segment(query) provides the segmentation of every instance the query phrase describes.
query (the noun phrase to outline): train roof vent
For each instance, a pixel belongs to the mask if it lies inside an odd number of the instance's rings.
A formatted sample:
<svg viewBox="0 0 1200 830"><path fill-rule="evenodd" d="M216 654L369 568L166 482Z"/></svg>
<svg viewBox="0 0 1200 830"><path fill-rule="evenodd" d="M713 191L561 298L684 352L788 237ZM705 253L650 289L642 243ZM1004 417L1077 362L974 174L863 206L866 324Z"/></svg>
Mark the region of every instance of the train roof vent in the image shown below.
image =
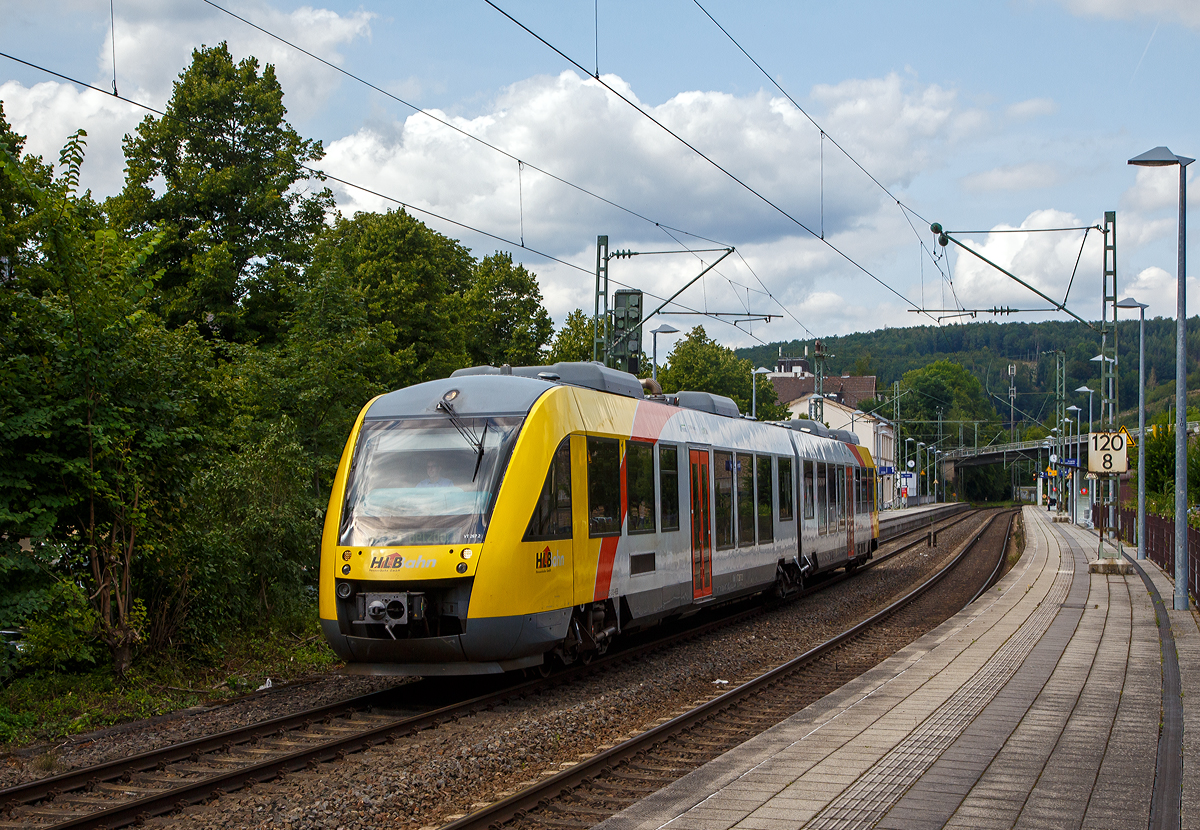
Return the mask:
<svg viewBox="0 0 1200 830"><path fill-rule="evenodd" d="M860 443L858 436L853 432L849 430L830 430L830 437L837 439L846 443L857 445Z"/></svg>
<svg viewBox="0 0 1200 830"><path fill-rule="evenodd" d="M821 423L810 419L793 419L781 423L785 426L796 431L804 432L823 437L829 437L831 431Z"/></svg>
<svg viewBox="0 0 1200 830"><path fill-rule="evenodd" d="M536 378L640 399L645 396L641 383L634 375L607 367L597 362L560 362L552 365L513 367L507 371L491 366L479 366L456 370L450 377L458 377L485 374L489 375L510 373L514 376Z"/></svg>
<svg viewBox="0 0 1200 830"><path fill-rule="evenodd" d="M707 412L714 414L737 418L742 416L736 403L730 398L705 392L693 391L680 391L674 397L680 407Z"/></svg>

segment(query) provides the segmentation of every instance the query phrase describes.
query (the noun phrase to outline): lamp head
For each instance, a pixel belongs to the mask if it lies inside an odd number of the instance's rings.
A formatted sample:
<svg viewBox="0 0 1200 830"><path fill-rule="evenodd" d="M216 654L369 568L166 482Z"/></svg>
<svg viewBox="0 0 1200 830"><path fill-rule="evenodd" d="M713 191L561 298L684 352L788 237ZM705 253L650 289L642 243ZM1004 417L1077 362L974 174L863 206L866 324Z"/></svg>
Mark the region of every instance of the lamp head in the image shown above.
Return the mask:
<svg viewBox="0 0 1200 830"><path fill-rule="evenodd" d="M1074 391L1081 393L1086 393L1091 394L1095 391L1088 388L1085 384Z"/></svg>
<svg viewBox="0 0 1200 830"><path fill-rule="evenodd" d="M1148 307L1148 304L1144 304L1137 301L1131 297L1127 297L1116 303L1116 308L1131 309L1144 309Z"/></svg>
<svg viewBox="0 0 1200 830"><path fill-rule="evenodd" d="M1178 156L1164 146L1159 146L1128 160L1128 165L1151 167L1159 167L1177 164L1184 166L1191 163L1194 159Z"/></svg>
<svg viewBox="0 0 1200 830"><path fill-rule="evenodd" d="M679 330L667 323L663 323L651 332L653 334L663 334L678 333Z"/></svg>
<svg viewBox="0 0 1200 830"><path fill-rule="evenodd" d="M1077 406L1073 405L1067 407L1067 411L1077 412L1081 411L1081 408Z"/></svg>
<svg viewBox="0 0 1200 830"><path fill-rule="evenodd" d="M759 367L752 372L755 374L770 374L771 370L764 367Z"/></svg>

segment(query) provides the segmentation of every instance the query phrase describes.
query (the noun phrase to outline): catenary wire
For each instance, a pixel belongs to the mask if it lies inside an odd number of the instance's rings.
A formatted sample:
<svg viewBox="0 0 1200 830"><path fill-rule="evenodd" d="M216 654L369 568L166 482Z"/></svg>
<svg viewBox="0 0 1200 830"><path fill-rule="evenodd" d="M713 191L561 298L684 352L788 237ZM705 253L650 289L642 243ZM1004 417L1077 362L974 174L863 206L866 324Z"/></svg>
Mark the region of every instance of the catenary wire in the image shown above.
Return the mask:
<svg viewBox="0 0 1200 830"><path fill-rule="evenodd" d="M624 206L517 157L510 153L414 104L409 102L357 75L342 68L211 0L202 0L202 2L260 32L381 94L386 96L409 108L518 163L519 176L522 168L527 167L639 219L653 224L659 228L728 247L722 242L655 221L633 209ZM806 326L768 290L762 280L749 266L739 251L738 256L763 287L769 297L812 337L817 336ZM596 17L596 77L598 77L598 4L597 0ZM676 239L683 251L690 251L688 247Z"/></svg>
<svg viewBox="0 0 1200 830"><path fill-rule="evenodd" d="M591 276L594 272L588 269L507 238L441 215L331 174L323 170L306 165L299 166L317 176L319 180L331 180L343 185L394 203L406 209L422 213L453 225L548 259ZM178 119L169 113L126 96L110 92L83 81L1 51L0 56L89 90L111 97L165 118ZM730 325L744 333L743 329L715 315L694 309L675 300L674 304L683 309ZM623 287L633 288L610 277L610 282ZM658 300L665 299L651 292L642 292ZM754 337L761 343L767 344L759 338Z"/></svg>
<svg viewBox="0 0 1200 830"><path fill-rule="evenodd" d="M844 260L909 305L919 309L914 303L897 290L829 241L824 239L815 231L686 140L599 77L594 75L594 80L614 95L705 161L781 215L827 246ZM490 0L483 0L492 8L585 74L589 74L585 67Z"/></svg>

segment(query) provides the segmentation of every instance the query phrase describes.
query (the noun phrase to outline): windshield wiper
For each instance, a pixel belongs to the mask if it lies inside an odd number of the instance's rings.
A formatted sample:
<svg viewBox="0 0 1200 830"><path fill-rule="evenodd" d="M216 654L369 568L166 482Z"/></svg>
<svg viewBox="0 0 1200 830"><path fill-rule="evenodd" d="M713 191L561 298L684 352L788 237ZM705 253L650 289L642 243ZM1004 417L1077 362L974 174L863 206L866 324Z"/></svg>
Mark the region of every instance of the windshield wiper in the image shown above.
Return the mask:
<svg viewBox="0 0 1200 830"><path fill-rule="evenodd" d="M473 432L456 412L448 401L440 400L435 408L446 413L452 425L460 435L477 453L477 460L472 479L472 483L476 479L484 454L484 441L487 432L488 424L485 418L483 432L477 439Z"/></svg>

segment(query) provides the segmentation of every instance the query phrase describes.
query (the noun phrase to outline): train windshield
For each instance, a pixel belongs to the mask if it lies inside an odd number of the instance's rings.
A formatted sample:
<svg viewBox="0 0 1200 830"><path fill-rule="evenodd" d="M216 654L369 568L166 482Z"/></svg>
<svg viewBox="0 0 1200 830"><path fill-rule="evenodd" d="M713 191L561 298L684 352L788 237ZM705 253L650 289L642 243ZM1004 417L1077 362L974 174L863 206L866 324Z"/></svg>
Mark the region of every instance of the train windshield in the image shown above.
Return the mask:
<svg viewBox="0 0 1200 830"><path fill-rule="evenodd" d="M479 543L483 540L497 491L522 419L457 417L448 419L366 421L360 433L350 472L338 543L349 546L394 546Z"/></svg>

